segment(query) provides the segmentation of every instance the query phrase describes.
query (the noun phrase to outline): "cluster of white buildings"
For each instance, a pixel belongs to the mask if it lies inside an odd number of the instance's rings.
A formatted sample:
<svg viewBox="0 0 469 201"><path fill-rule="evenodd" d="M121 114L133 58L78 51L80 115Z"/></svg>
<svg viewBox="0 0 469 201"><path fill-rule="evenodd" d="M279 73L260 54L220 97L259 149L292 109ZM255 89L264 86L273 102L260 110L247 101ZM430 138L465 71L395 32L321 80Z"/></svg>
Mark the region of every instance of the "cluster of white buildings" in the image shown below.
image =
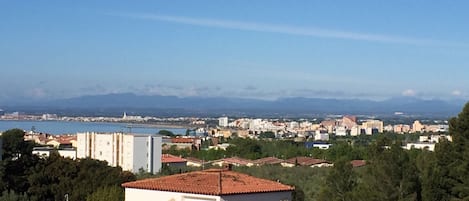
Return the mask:
<svg viewBox="0 0 469 201"><path fill-rule="evenodd" d="M249 137L254 138L259 134L263 132L274 132L278 136L283 135L308 138L309 137L318 141L329 141L329 135L342 136L357 136L363 134L369 135L386 132L392 132L401 134L408 133L416 133L433 132L435 133L448 131L448 125L439 124L429 125L423 124L417 120L411 125L405 125L401 124L384 126L384 122L376 119L359 120L354 116L344 116L340 118L325 120L319 123L314 123L307 121L303 121L299 122L295 121L291 121L283 122L264 119L251 119L247 118L235 119L230 122L228 117L223 117L219 118L219 127L220 129L215 132L217 136L227 136L226 129L236 129L237 134L241 133Z"/></svg>
<svg viewBox="0 0 469 201"><path fill-rule="evenodd" d="M419 121L417 120L415 121L414 121L412 125L402 124L393 125L389 125L385 126L384 130L388 132L392 132L401 134L408 133L415 133L434 132L432 133L447 132L449 128L450 127L446 124L423 124Z"/></svg>

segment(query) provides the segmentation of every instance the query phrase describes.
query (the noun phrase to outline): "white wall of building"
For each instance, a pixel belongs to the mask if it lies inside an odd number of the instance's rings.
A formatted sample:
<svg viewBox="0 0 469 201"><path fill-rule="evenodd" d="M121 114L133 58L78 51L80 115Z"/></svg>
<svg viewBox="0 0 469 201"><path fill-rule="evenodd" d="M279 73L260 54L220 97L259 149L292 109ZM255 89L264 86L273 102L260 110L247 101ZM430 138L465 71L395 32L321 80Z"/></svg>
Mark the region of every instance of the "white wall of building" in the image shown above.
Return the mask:
<svg viewBox="0 0 469 201"><path fill-rule="evenodd" d="M228 117L221 117L217 120L219 120L219 126L222 127L227 127L228 125Z"/></svg>
<svg viewBox="0 0 469 201"><path fill-rule="evenodd" d="M57 150L60 156L61 156L65 158L69 158L75 160L76 158L76 154L77 154L76 150ZM49 157L51 153L51 151L56 151L54 150L33 150L32 153L36 155L41 156Z"/></svg>
<svg viewBox="0 0 469 201"><path fill-rule="evenodd" d="M77 133L77 158L84 158L89 157L94 159L106 161L110 166L120 166L124 170L135 172L137 172L142 169L148 172L157 173L161 167L161 157L162 141L161 137L146 135L127 134L119 133L100 133L89 132L85 133Z"/></svg>
<svg viewBox="0 0 469 201"><path fill-rule="evenodd" d="M347 129L343 126L338 126L340 127L336 127L335 134L337 136L346 136L347 134Z"/></svg>
<svg viewBox="0 0 469 201"><path fill-rule="evenodd" d="M291 201L291 191L281 192L259 193L246 194L226 195L220 196L206 195L185 193L173 192L150 190L137 189L129 188L125 188L125 201L146 201L163 200L186 201Z"/></svg>
<svg viewBox="0 0 469 201"><path fill-rule="evenodd" d="M413 149L426 149L430 151L434 151L435 148L435 144L433 143L408 143L404 148L408 150Z"/></svg>
<svg viewBox="0 0 469 201"><path fill-rule="evenodd" d="M168 200L168 201L172 200L177 201L223 201L220 196L203 195L197 194L184 193L172 192L152 190L137 189L129 188L125 188L125 201L152 201L159 200L164 201Z"/></svg>

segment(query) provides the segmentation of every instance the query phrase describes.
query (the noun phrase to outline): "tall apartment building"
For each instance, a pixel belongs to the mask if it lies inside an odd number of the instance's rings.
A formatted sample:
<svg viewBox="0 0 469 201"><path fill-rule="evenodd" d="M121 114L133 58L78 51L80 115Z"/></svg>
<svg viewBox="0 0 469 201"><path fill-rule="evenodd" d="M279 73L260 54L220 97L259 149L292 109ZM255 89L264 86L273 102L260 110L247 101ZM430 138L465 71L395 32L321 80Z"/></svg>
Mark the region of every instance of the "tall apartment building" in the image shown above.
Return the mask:
<svg viewBox="0 0 469 201"><path fill-rule="evenodd" d="M99 160L107 161L109 165L122 167L122 169L127 171L138 172L141 168L147 172L158 173L161 168L162 138L157 136L133 134L115 133L103 133L87 132L85 133L77 133L77 158L84 158L88 157Z"/></svg>
<svg viewBox="0 0 469 201"><path fill-rule="evenodd" d="M368 130L377 129L377 130L379 133L383 133L383 121L377 120L368 120L362 123L362 129ZM369 132L365 132L368 134L369 134Z"/></svg>
<svg viewBox="0 0 469 201"><path fill-rule="evenodd" d="M217 120L219 120L219 126L222 127L227 127L229 123L228 122L228 117L221 117Z"/></svg>

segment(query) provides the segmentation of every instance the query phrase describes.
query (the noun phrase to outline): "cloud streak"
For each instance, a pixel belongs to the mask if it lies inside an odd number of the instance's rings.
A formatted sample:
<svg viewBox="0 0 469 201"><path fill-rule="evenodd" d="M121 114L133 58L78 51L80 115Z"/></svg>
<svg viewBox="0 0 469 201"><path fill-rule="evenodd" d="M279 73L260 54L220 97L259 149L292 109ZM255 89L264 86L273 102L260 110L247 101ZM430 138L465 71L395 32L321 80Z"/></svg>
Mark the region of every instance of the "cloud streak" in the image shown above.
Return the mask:
<svg viewBox="0 0 469 201"><path fill-rule="evenodd" d="M274 33L283 34L324 38L340 39L362 41L398 44L429 46L439 46L466 47L466 45L459 43L455 43L436 40L414 38L390 35L365 33L337 30L314 27L306 27L282 25L240 21L203 18L197 18L180 16L160 15L141 13L108 13L108 15L145 20L150 20L189 25L207 27L238 30Z"/></svg>

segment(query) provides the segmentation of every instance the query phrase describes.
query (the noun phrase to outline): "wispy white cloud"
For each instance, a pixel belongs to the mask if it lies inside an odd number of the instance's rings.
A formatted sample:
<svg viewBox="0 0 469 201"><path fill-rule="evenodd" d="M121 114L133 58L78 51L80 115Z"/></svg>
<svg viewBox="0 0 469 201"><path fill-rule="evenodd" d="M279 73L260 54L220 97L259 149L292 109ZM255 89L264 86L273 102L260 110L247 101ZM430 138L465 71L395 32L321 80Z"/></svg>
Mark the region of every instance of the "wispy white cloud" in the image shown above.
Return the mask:
<svg viewBox="0 0 469 201"><path fill-rule="evenodd" d="M415 91L411 89L406 89L408 90L404 90L402 93L403 96L416 96L417 95L416 91Z"/></svg>
<svg viewBox="0 0 469 201"><path fill-rule="evenodd" d="M330 38L351 40L375 42L404 44L413 45L438 46L468 47L465 44L443 41L419 38L415 38L381 34L364 33L349 31L345 31L314 27L306 27L282 25L240 21L204 18L198 18L179 16L159 15L144 13L108 13L108 15L115 16L146 20L151 20L190 25L228 29L262 32L266 32L283 34L309 36L313 37Z"/></svg>
<svg viewBox="0 0 469 201"><path fill-rule="evenodd" d="M455 90L450 93L454 96L461 96L462 94L462 92L458 90Z"/></svg>

